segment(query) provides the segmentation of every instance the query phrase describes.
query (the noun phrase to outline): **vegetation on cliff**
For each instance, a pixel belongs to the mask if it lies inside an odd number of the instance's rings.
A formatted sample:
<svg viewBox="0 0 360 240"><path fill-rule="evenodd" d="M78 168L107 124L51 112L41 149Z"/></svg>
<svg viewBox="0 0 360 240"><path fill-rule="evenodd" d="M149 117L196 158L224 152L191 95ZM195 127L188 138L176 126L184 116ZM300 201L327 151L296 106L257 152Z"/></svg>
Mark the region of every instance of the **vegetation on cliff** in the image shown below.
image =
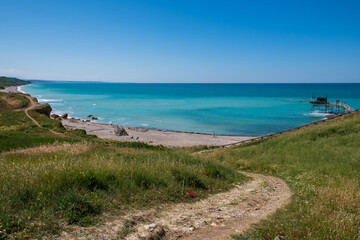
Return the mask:
<svg viewBox="0 0 360 240"><path fill-rule="evenodd" d="M2 76L0 76L0 89L3 89L10 86L17 86L29 84L31 83L28 81L21 80L17 78L8 77Z"/></svg>

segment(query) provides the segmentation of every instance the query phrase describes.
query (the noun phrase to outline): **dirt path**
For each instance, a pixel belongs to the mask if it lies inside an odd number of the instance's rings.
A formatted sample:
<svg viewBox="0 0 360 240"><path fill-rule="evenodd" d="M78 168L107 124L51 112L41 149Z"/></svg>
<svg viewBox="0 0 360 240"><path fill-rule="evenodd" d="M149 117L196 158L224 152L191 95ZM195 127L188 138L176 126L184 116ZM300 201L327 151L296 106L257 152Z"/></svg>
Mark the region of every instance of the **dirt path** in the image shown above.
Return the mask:
<svg viewBox="0 0 360 240"><path fill-rule="evenodd" d="M27 117L35 124L39 127L41 127L41 126L34 118L29 115L28 111L34 109L36 107L37 103L30 97L25 95L25 96L30 102L28 106L24 109L23 109Z"/></svg>
<svg viewBox="0 0 360 240"><path fill-rule="evenodd" d="M15 110L18 111L24 111L26 115L32 122L38 126L38 127L43 128L33 117L32 118L28 112L36 107L39 103L35 102L33 98L27 95L23 95L29 100L29 105L25 108ZM52 129L47 128L51 133L62 136L63 134L52 130Z"/></svg>
<svg viewBox="0 0 360 240"><path fill-rule="evenodd" d="M232 190L214 195L206 199L193 203L189 203L170 205L164 205L157 208L146 211L129 213L114 220L97 227L81 228L76 227L67 229L68 231L61 234L61 239L151 239L151 236L161 236L162 239L226 239L232 234L237 234L242 233L249 229L251 224L256 223L265 218L289 202L291 196L291 192L283 180L274 177L257 174L240 172L254 179L245 184L234 187Z"/></svg>

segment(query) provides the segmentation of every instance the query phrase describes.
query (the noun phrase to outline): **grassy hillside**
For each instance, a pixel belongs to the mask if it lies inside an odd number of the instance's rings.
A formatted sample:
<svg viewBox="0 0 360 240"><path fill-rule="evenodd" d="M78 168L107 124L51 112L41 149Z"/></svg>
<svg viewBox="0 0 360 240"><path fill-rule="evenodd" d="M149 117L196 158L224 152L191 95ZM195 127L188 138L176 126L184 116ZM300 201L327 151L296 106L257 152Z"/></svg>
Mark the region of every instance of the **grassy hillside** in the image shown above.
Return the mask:
<svg viewBox="0 0 360 240"><path fill-rule="evenodd" d="M280 211L268 221L264 221L245 234L233 237L237 239L272 239L279 234L283 234L286 239L360 239L360 113L354 114L292 133L260 142L208 154L204 158L209 161L220 160L225 166L247 171L267 174L276 176L286 180L294 193L292 203L285 209Z"/></svg>
<svg viewBox="0 0 360 240"><path fill-rule="evenodd" d="M245 178L234 171L218 164L202 160L189 154L160 147L155 147L140 143L124 143L101 140L87 135L82 131L66 131L60 127L59 122L48 118L34 111L28 113L39 122L42 127L38 127L26 117L23 111L14 111L15 105L21 108L28 104L25 98L20 95L11 95L3 93L0 96L0 195L0 239L14 238L18 239L37 238L53 236L59 233L65 224L83 225L92 225L103 221L106 216L122 213L129 208L148 208L155 205L170 202L194 201L205 197L209 194L229 189L233 182L245 181ZM17 103L9 104L8 98L15 98ZM193 199L187 192L194 192L198 197ZM48 131L49 128L62 134L54 134Z"/></svg>
<svg viewBox="0 0 360 240"><path fill-rule="evenodd" d="M25 115L24 111L18 110L25 107L29 104L29 100L20 94L16 94L0 93L0 153L6 151L13 150L19 148L24 148L37 146L44 144L58 142L74 142L81 141L85 138L90 138L79 131L74 132L78 134L70 132L64 137L55 136L49 132L46 128L39 128ZM43 115L31 110L30 114L36 118L42 120L40 122L44 125L48 125L58 132L60 121L52 120Z"/></svg>
<svg viewBox="0 0 360 240"><path fill-rule="evenodd" d="M34 111L28 113L43 126L38 127L27 118L23 111L13 111L24 107L29 103L22 95L0 93L0 239L13 238L19 239L48 237L59 233L64 224L91 225L104 221L104 216L120 214L130 208L146 208L166 202L194 201L187 192L194 192L202 199L209 194L230 188L233 182L245 181L244 177L236 173L236 169L278 176L285 180L294 193L291 203L267 220L256 225L245 234L232 236L235 239L273 239L277 235L283 235L285 239L360 239L360 113L355 113L291 133L250 144L191 155L202 148L172 149L151 146L140 143L124 143L100 140L81 131L65 131L58 121L50 119ZM62 134L58 135L48 132L49 128Z"/></svg>
<svg viewBox="0 0 360 240"><path fill-rule="evenodd" d="M30 82L22 80L15 78L0 76L0 89L4 89L6 87L12 86L16 86L23 85L31 83Z"/></svg>
<svg viewBox="0 0 360 240"><path fill-rule="evenodd" d="M26 98L18 94L14 94L2 93L0 91L0 113L3 112L9 112L13 110L26 107L29 103L29 100Z"/></svg>

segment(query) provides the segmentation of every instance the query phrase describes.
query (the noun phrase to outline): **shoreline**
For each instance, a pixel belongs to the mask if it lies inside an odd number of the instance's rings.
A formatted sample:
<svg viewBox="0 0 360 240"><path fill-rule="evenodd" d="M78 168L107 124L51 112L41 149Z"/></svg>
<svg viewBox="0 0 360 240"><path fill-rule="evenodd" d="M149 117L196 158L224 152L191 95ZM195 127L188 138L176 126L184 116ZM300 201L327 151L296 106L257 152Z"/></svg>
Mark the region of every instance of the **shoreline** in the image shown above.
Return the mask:
<svg viewBox="0 0 360 240"><path fill-rule="evenodd" d="M107 123L103 123L93 122L87 119L83 119L70 117L61 119L61 122L66 129L80 129L85 130L88 135L95 135L99 138L119 141L124 142L142 142L150 145L170 147L193 147L197 146L220 147L227 147L264 139L281 135L290 132L296 131L320 123L326 122L331 120L352 113L345 113L347 114L342 114L303 125L290 129L266 135L254 137L254 136L219 135L212 136L212 134L206 133L191 132L171 130L165 130L140 127L134 127L118 125L114 125ZM0 92L29 94L19 90L20 86L11 86L1 90ZM130 136L119 136L115 135L115 128L116 126L124 128L129 135ZM355 110L354 112L359 112L359 110Z"/></svg>
<svg viewBox="0 0 360 240"><path fill-rule="evenodd" d="M216 147L235 144L241 142L254 139L257 137L238 136L218 135L212 136L211 134L195 133L176 131L158 130L145 128L114 125L103 123L87 122L83 120L71 118L69 119L62 119L61 121L64 127L68 129L81 129L85 130L87 134L91 134L103 139L132 142L143 142L152 145L161 145L167 147L186 147L203 146ZM129 136L119 136L115 135L115 130L116 126L123 127Z"/></svg>
<svg viewBox="0 0 360 240"><path fill-rule="evenodd" d="M0 90L0 92L11 93L25 93L21 91L18 89L22 86L24 86L26 85L23 85L19 86L10 86Z"/></svg>
<svg viewBox="0 0 360 240"><path fill-rule="evenodd" d="M140 127L135 127L116 125L105 123L90 122L83 119L67 118L62 118L61 122L66 129L84 129L88 135L95 135L99 138L127 142L142 142L151 145L170 147L189 147L200 146L217 147L236 144L237 143L245 141L249 141L258 137L244 136L218 135L213 136L207 133L188 132L168 130L153 129ZM2 90L3 92L12 93L18 93L27 94L19 90L19 86L11 86ZM123 127L129 136L119 136L115 135L115 126Z"/></svg>

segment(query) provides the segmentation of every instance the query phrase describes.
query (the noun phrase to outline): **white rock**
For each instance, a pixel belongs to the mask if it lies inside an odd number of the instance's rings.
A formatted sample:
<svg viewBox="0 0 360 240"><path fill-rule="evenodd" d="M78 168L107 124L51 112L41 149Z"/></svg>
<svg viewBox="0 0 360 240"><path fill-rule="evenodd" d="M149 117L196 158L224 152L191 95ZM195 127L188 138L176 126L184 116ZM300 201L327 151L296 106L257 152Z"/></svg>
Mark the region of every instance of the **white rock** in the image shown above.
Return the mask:
<svg viewBox="0 0 360 240"><path fill-rule="evenodd" d="M146 225L144 226L145 230L150 231L148 232L152 232L156 227L157 229L157 225L153 223L154 224Z"/></svg>
<svg viewBox="0 0 360 240"><path fill-rule="evenodd" d="M149 227L152 228L157 228L157 225L153 223L154 224L150 224Z"/></svg>

